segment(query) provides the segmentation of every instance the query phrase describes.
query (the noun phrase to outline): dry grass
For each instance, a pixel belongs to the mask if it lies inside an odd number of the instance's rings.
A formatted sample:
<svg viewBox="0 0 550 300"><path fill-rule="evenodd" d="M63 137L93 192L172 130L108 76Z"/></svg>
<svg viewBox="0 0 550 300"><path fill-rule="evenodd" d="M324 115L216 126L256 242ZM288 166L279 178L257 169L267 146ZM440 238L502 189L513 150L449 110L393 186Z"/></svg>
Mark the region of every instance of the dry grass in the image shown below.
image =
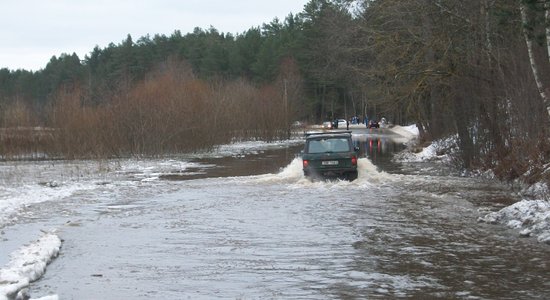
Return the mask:
<svg viewBox="0 0 550 300"><path fill-rule="evenodd" d="M236 140L253 139L274 140L284 138L288 128L282 93L273 86L256 87L243 80L231 82L206 82L195 77L185 65L177 64L162 71L152 74L145 80L128 89L119 91L102 104L95 106L82 105L87 96L83 90L78 88L58 93L45 113L46 123L41 125L49 128L46 136L32 132L7 130L8 134L0 134L0 158L10 159L33 153L43 153L49 157L74 158L102 158L136 156L159 156L198 151ZM36 121L30 121L31 110L19 105L8 109L17 113L9 113L10 118L2 118L1 128L9 128L23 125L38 125Z"/></svg>

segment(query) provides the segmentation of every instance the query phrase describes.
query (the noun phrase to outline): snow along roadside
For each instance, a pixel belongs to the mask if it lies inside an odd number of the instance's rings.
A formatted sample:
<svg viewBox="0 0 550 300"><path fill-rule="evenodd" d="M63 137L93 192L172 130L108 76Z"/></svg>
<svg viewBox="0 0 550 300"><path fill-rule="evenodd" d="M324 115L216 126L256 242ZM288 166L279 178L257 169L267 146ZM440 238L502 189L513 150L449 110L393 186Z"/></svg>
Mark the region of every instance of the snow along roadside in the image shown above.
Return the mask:
<svg viewBox="0 0 550 300"><path fill-rule="evenodd" d="M526 237L536 236L538 241L542 243L550 244L550 202L543 200L523 200L510 206L504 208L497 212L490 213L480 219L480 221L492 224L496 224L501 223L513 229L519 230L519 236Z"/></svg>
<svg viewBox="0 0 550 300"><path fill-rule="evenodd" d="M478 219L481 222L492 224L503 224L518 231L520 237L536 237L539 242L549 244L550 246L550 201L548 201L547 196L550 192L550 187L544 183L538 183L526 189L521 193L527 195L523 200L504 208L499 211L490 213ZM445 161L445 155L441 156L437 156L437 149L446 148L453 144L452 137L450 139L435 141L430 145L426 147L419 153L402 153L399 159L401 161L419 162L424 161ZM406 137L411 141L418 136L418 131L414 125L404 127L396 127L394 131ZM547 171L550 172L550 163Z"/></svg>
<svg viewBox="0 0 550 300"><path fill-rule="evenodd" d="M60 238L55 233L47 233L31 244L24 246L10 254L10 262L4 268L0 269L0 300L16 299L28 299L26 288L30 285L30 283L37 280L45 273L47 265L58 256L62 243ZM58 296L48 296L40 299L56 299Z"/></svg>

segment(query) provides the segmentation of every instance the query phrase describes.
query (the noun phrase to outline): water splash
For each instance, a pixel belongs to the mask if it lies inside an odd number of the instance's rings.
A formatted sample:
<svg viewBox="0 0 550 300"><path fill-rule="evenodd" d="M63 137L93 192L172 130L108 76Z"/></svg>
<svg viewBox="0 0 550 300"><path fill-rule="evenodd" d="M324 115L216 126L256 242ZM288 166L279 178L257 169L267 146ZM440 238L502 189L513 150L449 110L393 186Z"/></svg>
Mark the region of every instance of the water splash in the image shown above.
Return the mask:
<svg viewBox="0 0 550 300"><path fill-rule="evenodd" d="M367 158L360 158L358 161L358 178L355 182L360 185L362 185L368 182L369 183L379 185L389 182L393 182L397 179L395 175L390 174L383 171L379 171L377 167L373 164L371 160Z"/></svg>
<svg viewBox="0 0 550 300"><path fill-rule="evenodd" d="M265 183L282 183L295 184L301 187L307 186L314 187L320 187L331 188L356 186L363 187L366 185L380 185L397 180L396 176L379 170L377 168L368 158L360 158L358 161L358 178L354 181L350 182L345 180L317 181L312 181L303 175L302 164L302 158L295 158L286 167L282 168L280 172L275 174L268 174L250 177L254 182Z"/></svg>

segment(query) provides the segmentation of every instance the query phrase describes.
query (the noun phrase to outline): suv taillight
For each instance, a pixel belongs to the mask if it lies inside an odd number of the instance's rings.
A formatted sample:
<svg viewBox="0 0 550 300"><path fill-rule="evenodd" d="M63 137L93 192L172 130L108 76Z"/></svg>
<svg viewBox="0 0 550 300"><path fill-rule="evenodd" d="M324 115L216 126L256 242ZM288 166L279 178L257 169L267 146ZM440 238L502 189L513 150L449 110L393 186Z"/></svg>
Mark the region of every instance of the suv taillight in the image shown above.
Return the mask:
<svg viewBox="0 0 550 300"><path fill-rule="evenodd" d="M303 168L307 168L309 164L309 161L307 160L303 160Z"/></svg>
<svg viewBox="0 0 550 300"><path fill-rule="evenodd" d="M351 159L352 165L355 165L353 166L357 165L357 157L356 156L352 156Z"/></svg>

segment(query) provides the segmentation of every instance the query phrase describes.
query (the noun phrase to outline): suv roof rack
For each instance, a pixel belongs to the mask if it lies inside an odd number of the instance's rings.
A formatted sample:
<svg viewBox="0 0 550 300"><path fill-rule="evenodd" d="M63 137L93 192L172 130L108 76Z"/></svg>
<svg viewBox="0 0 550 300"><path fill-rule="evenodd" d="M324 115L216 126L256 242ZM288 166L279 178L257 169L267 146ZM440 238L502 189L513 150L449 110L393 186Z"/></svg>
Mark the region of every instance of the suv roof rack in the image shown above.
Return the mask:
<svg viewBox="0 0 550 300"><path fill-rule="evenodd" d="M307 137L311 135L320 135L327 134L325 135L334 134L352 134L352 131L350 130L344 130L342 131L313 131L305 132L305 137Z"/></svg>

